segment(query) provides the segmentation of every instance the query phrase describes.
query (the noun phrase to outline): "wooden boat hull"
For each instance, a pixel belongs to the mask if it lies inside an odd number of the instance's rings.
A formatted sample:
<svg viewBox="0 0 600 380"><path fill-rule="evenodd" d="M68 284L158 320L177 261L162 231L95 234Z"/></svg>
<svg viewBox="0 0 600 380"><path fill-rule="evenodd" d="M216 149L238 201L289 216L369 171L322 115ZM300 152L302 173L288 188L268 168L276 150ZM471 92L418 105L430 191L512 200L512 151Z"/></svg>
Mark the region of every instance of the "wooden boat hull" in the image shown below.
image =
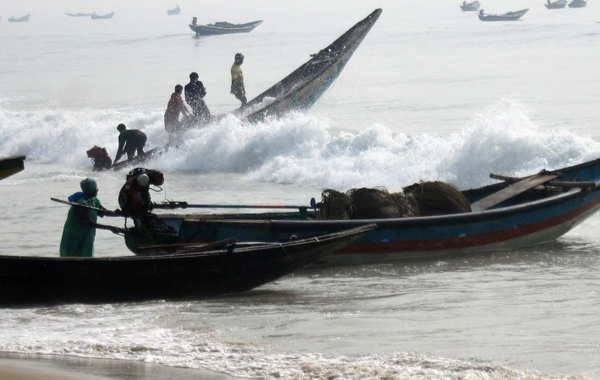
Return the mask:
<svg viewBox="0 0 600 380"><path fill-rule="evenodd" d="M232 112L237 116L250 122L258 122L270 117L279 117L293 110L304 110L310 108L339 76L343 69L382 13L382 9L377 9L351 28L331 44L322 50L311 59L275 85L247 103L244 107Z"/></svg>
<svg viewBox="0 0 600 380"><path fill-rule="evenodd" d="M554 2L550 2L550 1L546 4L545 5L547 9L562 9L566 7L567 5L567 0L558 0Z"/></svg>
<svg viewBox="0 0 600 380"><path fill-rule="evenodd" d="M28 22L30 18L31 15L29 14L24 16L16 18L12 17L9 17L8 20L10 22Z"/></svg>
<svg viewBox="0 0 600 380"><path fill-rule="evenodd" d="M113 12L103 15L92 14L91 17L91 19L97 20L100 19L112 19L112 16L113 18L115 12Z"/></svg>
<svg viewBox="0 0 600 380"><path fill-rule="evenodd" d="M528 12L528 8L523 10L517 11L499 15L481 15L481 14L478 16L481 21L516 21L520 19L524 14Z"/></svg>
<svg viewBox="0 0 600 380"><path fill-rule="evenodd" d="M0 159L0 180L4 179L23 170L24 170L24 164L25 156L16 156Z"/></svg>
<svg viewBox="0 0 600 380"><path fill-rule="evenodd" d="M195 32L197 36L203 36L222 35L226 34L247 33L251 32L253 30L263 22L262 20L258 20L249 23L241 24L220 23L225 25L223 26L219 26L219 22L213 25L189 25L190 29Z"/></svg>
<svg viewBox="0 0 600 380"><path fill-rule="evenodd" d="M155 158L165 152L161 149L157 148L153 148L145 153L143 156L137 156L129 160L127 159L116 163L111 166L111 169L116 170L121 170L128 167L139 166L143 164L148 160L152 158Z"/></svg>
<svg viewBox="0 0 600 380"><path fill-rule="evenodd" d="M151 234L153 241L170 244L195 241L210 242L232 235L239 241L274 241L293 234L300 237L309 234L317 234L346 229L368 223L376 223L379 227L335 254L324 257L323 261L330 263L362 263L419 258L451 256L480 252L506 250L538 244L560 237L600 209L600 187L588 188L577 187L552 195L546 195L533 190L485 211L438 216L366 220L308 220L297 214L211 215L191 215L187 216L163 215L159 217L175 231L171 234L157 233ZM562 173L561 181L592 181L600 184L600 160L556 171ZM509 185L505 182L476 189L462 192L471 203L504 189ZM125 240L129 249L136 253L140 246L150 243L133 228L126 233Z"/></svg>
<svg viewBox="0 0 600 380"><path fill-rule="evenodd" d="M90 13L66 13L64 14L70 17L90 17L93 15Z"/></svg>
<svg viewBox="0 0 600 380"><path fill-rule="evenodd" d="M145 257L137 256L102 258L75 258L0 256L0 305L43 304L79 302L92 303L136 301L159 299L192 299L230 293L246 291L283 277L348 244L357 237L372 229L374 225L315 238L241 248L231 248L213 251Z"/></svg>
<svg viewBox="0 0 600 380"><path fill-rule="evenodd" d="M460 8L464 11L475 11L479 10L480 6L480 4L477 0L473 2L461 5L460 4Z"/></svg>
<svg viewBox="0 0 600 380"><path fill-rule="evenodd" d="M586 7L587 3L586 1L575 0L571 2L567 5L571 8L581 8Z"/></svg>

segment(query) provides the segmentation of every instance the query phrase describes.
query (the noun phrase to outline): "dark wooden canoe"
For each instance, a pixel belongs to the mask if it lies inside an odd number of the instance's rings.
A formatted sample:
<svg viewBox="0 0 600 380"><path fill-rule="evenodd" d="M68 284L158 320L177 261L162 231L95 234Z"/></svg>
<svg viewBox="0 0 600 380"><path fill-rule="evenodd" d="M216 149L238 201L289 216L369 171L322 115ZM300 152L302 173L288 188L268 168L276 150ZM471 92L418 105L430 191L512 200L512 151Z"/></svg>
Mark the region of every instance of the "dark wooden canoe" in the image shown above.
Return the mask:
<svg viewBox="0 0 600 380"><path fill-rule="evenodd" d="M27 158L24 156L14 156L9 158L0 159L0 180L4 179L23 170L24 170L24 160Z"/></svg>
<svg viewBox="0 0 600 380"><path fill-rule="evenodd" d="M91 19L96 19L94 20L103 19L112 19L113 15L114 17L115 12L111 12L103 15L99 15L95 13L92 13L91 15Z"/></svg>
<svg viewBox="0 0 600 380"><path fill-rule="evenodd" d="M548 0L546 5L545 3L545 5L547 9L561 9L565 8L567 4L567 0L559 0L552 2L549 0Z"/></svg>
<svg viewBox="0 0 600 380"><path fill-rule="evenodd" d="M373 229L375 224L354 229L312 238L294 240L273 244L252 245L238 248L234 245L218 250L193 252L149 257L137 256L102 258L79 258L0 256L0 305L70 303L74 302L97 303L150 300L155 299L192 299L249 290L280 278L316 261L322 256L337 251L361 235Z"/></svg>
<svg viewBox="0 0 600 380"><path fill-rule="evenodd" d="M31 15L29 14L26 15L21 17L14 18L16 17L10 16L8 19L9 22L28 22L30 18Z"/></svg>
<svg viewBox="0 0 600 380"><path fill-rule="evenodd" d="M479 1L475 0L477 1L474 1L469 3L463 2L464 3L460 5L460 8L464 11L476 11L479 9L480 5Z"/></svg>
<svg viewBox="0 0 600 380"><path fill-rule="evenodd" d="M354 53L382 13L382 9L377 9L368 16L359 22L328 46L321 50L317 54L313 54L311 59L276 84L248 102L245 106L233 112L237 116L250 122L255 122L263 120L268 117L279 117L293 110L303 110L311 107L329 87L339 75Z"/></svg>
<svg viewBox="0 0 600 380"><path fill-rule="evenodd" d="M146 154L139 156L134 157L131 159L125 159L112 165L111 168L114 170L121 170L128 167L139 166L143 164L148 160L152 158L156 158L156 157L161 155L164 151L164 150L158 148L154 148L144 153Z"/></svg>
<svg viewBox="0 0 600 380"><path fill-rule="evenodd" d="M276 241L290 235L302 236L328 233L370 223L377 223L378 229L368 233L337 253L323 258L325 262L346 264L434 257L445 257L475 253L514 249L537 244L555 239L563 235L598 211L600 207L600 159L578 165L516 179L509 179L496 184L462 192L474 211L457 214L383 219L311 220L306 211L293 213L182 214L158 215L159 219L172 228L172 232L145 230L141 233L133 228L124 233L127 247L134 252L139 251L140 247L155 244L207 243L229 237L234 237L239 241Z"/></svg>
<svg viewBox="0 0 600 380"><path fill-rule="evenodd" d="M257 20L248 23L240 24L234 24L227 22L217 22L213 24L201 25L190 24L189 26L191 30L195 32L197 36L206 36L219 35L241 33L248 33L253 30L263 22L262 20Z"/></svg>
<svg viewBox="0 0 600 380"><path fill-rule="evenodd" d="M503 14L484 14L480 13L478 17L482 21L515 21L520 19L524 14L528 12L528 9L524 9L518 11L510 12Z"/></svg>

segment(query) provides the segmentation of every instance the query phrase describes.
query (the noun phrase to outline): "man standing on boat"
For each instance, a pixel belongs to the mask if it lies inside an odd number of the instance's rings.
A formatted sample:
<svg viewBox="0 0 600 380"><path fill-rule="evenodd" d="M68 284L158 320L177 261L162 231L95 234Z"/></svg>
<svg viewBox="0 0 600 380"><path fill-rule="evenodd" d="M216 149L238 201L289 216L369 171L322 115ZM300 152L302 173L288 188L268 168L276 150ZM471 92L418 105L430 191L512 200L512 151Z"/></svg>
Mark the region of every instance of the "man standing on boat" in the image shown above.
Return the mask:
<svg viewBox="0 0 600 380"><path fill-rule="evenodd" d="M124 153L128 154L127 155L128 159L132 159L137 151L137 156L141 156L145 154L143 149L147 140L146 134L138 130L127 130L125 124L120 124L116 127L120 134L118 139L119 143L118 151L114 160L113 165L117 163Z"/></svg>
<svg viewBox="0 0 600 380"><path fill-rule="evenodd" d="M175 88L168 103L164 116L165 128L169 136L167 145L173 144L177 139L179 134L184 128L182 121L179 120L181 112L185 116L189 116L190 113L184 104L183 100L181 97L184 87L178 84Z"/></svg>
<svg viewBox="0 0 600 380"><path fill-rule="evenodd" d="M190 81L185 87L185 101L192 109L194 116L194 122L197 124L206 124L210 119L210 112L203 99L206 94L206 89L201 81L199 81L199 75L195 72L193 72L189 75Z"/></svg>
<svg viewBox="0 0 600 380"><path fill-rule="evenodd" d="M234 62L231 68L231 88L230 93L235 95L236 98L241 101L243 107L246 105L247 101L244 83L243 73L241 67L244 61L244 55L240 53L236 53L234 58Z"/></svg>
<svg viewBox="0 0 600 380"><path fill-rule="evenodd" d="M89 209L84 207L71 206L68 213L67 219L64 225L62 237L60 245L60 257L92 257L97 225L97 216L105 216L96 210ZM68 201L84 205L105 210L97 196L98 190L97 184L95 180L91 178L86 178L80 182L81 192L77 192L68 197Z"/></svg>

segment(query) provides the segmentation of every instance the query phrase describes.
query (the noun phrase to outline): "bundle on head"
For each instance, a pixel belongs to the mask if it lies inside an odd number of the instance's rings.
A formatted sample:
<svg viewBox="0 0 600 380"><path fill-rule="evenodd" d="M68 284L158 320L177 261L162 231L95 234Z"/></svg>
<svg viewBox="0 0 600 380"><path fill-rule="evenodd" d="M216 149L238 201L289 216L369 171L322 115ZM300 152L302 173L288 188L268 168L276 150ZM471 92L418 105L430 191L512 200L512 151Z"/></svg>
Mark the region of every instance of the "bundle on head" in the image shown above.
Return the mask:
<svg viewBox="0 0 600 380"><path fill-rule="evenodd" d="M422 216L441 215L449 214L470 212L471 208L470 204L463 194L455 187L447 183L436 181L431 182L422 182L414 184L403 189L405 194L412 194L419 204L420 211Z"/></svg>
<svg viewBox="0 0 600 380"><path fill-rule="evenodd" d="M347 193L352 200L352 203L355 209L351 219L395 218L404 216L403 215L396 198L393 194L391 194L384 188L359 188L349 190Z"/></svg>
<svg viewBox="0 0 600 380"><path fill-rule="evenodd" d="M345 220L349 219L352 214L353 210L352 202L349 196L336 190L327 189L322 192L321 196L322 198L321 205L318 216L319 219L324 219Z"/></svg>

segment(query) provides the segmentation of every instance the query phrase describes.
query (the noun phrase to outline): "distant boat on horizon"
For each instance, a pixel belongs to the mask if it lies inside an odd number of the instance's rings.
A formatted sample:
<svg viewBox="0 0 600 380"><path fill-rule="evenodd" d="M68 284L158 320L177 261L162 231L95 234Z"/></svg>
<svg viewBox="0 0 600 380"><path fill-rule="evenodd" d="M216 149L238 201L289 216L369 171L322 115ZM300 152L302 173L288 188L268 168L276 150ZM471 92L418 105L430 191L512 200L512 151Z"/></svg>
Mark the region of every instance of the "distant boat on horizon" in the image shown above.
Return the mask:
<svg viewBox="0 0 600 380"><path fill-rule="evenodd" d="M9 22L28 22L31 15L32 14L27 14L27 15L20 17L16 18L12 16L11 15L8 19Z"/></svg>
<svg viewBox="0 0 600 380"><path fill-rule="evenodd" d="M91 19L111 19L115 13L115 12L108 13L103 15L99 15L95 12L91 14Z"/></svg>
<svg viewBox="0 0 600 380"><path fill-rule="evenodd" d="M69 13L65 12L64 14L70 17L88 17L92 16L92 13L80 13L82 12L76 13Z"/></svg>
<svg viewBox="0 0 600 380"><path fill-rule="evenodd" d="M167 10L167 14L170 15L176 15L180 14L180 10L181 10L179 6L177 4L176 7L171 9Z"/></svg>
<svg viewBox="0 0 600 380"><path fill-rule="evenodd" d="M545 4L546 8L549 9L560 9L565 8L567 4L567 0L557 0L553 2L550 1L552 0L547 0L547 4Z"/></svg>

